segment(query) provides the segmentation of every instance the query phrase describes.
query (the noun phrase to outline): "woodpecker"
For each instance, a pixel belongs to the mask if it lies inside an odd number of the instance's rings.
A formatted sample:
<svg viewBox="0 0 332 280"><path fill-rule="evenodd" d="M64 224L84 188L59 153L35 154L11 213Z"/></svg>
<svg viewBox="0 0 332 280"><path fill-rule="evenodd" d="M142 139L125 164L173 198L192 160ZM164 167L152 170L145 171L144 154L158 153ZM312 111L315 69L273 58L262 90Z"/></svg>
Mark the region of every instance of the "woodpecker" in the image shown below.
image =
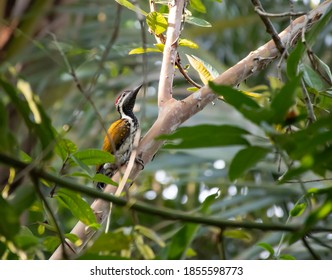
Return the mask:
<svg viewBox="0 0 332 280"><path fill-rule="evenodd" d="M102 150L109 152L115 156L115 162L111 163L106 163L96 166L96 172L107 176L111 178L119 168L129 160L132 150L135 135L139 126L139 122L133 112L134 104L135 106L136 97L142 85L133 90L127 90L118 96L115 102L115 106L120 115L119 119L111 124L104 139ZM105 183L98 182L96 187L102 190L105 186ZM136 160L143 166L142 160L137 159Z"/></svg>

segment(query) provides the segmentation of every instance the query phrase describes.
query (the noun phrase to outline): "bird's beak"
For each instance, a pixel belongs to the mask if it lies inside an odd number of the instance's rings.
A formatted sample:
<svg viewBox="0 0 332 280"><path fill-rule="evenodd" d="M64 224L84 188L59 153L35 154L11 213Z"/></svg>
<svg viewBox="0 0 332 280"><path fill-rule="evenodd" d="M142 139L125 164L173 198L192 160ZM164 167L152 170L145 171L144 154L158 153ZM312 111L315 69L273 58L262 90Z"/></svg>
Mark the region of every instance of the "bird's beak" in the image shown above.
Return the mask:
<svg viewBox="0 0 332 280"><path fill-rule="evenodd" d="M142 83L141 85L140 85L135 89L133 90L133 94L136 96L143 85Z"/></svg>

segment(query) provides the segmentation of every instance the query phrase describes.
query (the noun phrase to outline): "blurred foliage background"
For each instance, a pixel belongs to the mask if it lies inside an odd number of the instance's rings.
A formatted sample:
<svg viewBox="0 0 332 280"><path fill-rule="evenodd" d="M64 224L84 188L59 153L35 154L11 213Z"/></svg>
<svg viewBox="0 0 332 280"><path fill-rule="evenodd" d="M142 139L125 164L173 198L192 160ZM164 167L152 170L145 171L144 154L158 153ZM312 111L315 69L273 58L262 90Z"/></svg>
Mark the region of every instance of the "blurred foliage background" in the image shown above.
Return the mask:
<svg viewBox="0 0 332 280"><path fill-rule="evenodd" d="M294 123L295 130L305 130L304 135L297 135L290 139L282 136L291 133L285 124L281 127L269 126L276 138L271 141L263 124L256 123L230 102L216 101L182 125L193 126L204 124L237 126L250 132L249 139L253 146L270 147L269 153L256 160L252 157L239 159L240 165L249 162L246 172L230 180L229 173L231 162L242 146L233 144L212 146L213 134L207 135L199 148L167 146L145 168L130 191L130 196L149 203L152 208L161 206L222 219L262 223L303 224L309 227L300 235L280 232L249 229L225 229L165 220L159 217L138 213L119 207L113 209L110 232L101 236L80 258L182 259L264 259L268 258L305 259L320 258L329 260L332 256L332 233L326 232L312 233L307 229L315 225L327 228L331 225L332 192L329 188L331 175L328 164L332 160L328 149L331 142L330 127L331 85L309 67L305 66L306 84L314 104L316 116L324 120L311 131L307 131L305 103L297 102L296 115L305 116ZM146 85L145 92L138 99L135 110L140 120L143 135L150 128L157 116L157 92L162 54L153 52L142 55L127 55L131 50L143 46L152 47L156 43L153 35L149 34L146 24L132 11L109 0L75 0L33 1L5 0L0 2L0 74L1 152L92 188L94 182L82 173L82 166L62 165L67 159L54 146L54 139L67 139L69 147L63 150L74 152L100 148L105 134L103 129L118 117L114 107L114 100L123 89L132 88L144 81ZM5 218L0 221L0 256L4 259L47 259L60 242L53 222L45 206L46 199L56 214L62 231L68 234L82 214L75 214L65 195L74 199L74 194L64 192L50 198L51 182L41 181L41 194L37 194L26 171L16 172L8 163L0 166L0 186L2 193L0 212ZM203 1L206 13L188 6L192 16L211 23L211 28L186 23L181 36L199 45L199 49L179 48L182 64L195 81L200 82L199 75L190 65L185 54L194 55L221 73L270 39L250 1ZM261 94L260 105L268 104L273 93L279 91L287 81L284 62L280 68L277 61L259 74L253 76L240 86L241 90L257 91ZM327 70L332 64L332 26L330 22L316 31L312 50L321 60L327 79L331 79ZM320 1L277 1L261 1L266 11L277 13L289 11L291 2L295 11L310 11ZM181 99L190 94L189 85L177 72L174 85L174 98ZM297 162L304 168L279 185L277 181L288 170L286 162ZM291 23L287 17L272 19L277 31L281 31ZM318 149L309 150L307 159L300 151L292 157L294 146L303 140L302 151L314 146ZM327 131L324 139L306 139L306 132L315 134L319 130ZM140 8L149 12L149 1L136 1ZM36 128L36 115L34 110L40 111L41 127ZM83 195L75 198L91 203L92 199ZM325 162L327 166L313 167L312 162ZM303 65L311 65L303 52ZM160 5L161 12L168 13L164 6ZM279 150L272 148L275 143L279 143ZM67 235L73 241L80 243L75 237ZM318 158L313 153L323 151ZM278 80L280 70L283 81ZM90 102L80 88L89 96Z"/></svg>

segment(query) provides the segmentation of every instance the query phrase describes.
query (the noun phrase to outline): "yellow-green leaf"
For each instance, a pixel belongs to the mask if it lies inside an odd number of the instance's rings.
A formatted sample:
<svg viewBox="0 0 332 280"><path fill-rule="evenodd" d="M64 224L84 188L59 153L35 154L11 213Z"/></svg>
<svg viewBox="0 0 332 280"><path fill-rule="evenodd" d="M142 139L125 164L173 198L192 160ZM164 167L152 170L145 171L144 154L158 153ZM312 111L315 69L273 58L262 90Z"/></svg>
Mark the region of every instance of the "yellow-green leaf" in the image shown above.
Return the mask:
<svg viewBox="0 0 332 280"><path fill-rule="evenodd" d="M291 208L290 215L291 216L293 217L302 215L302 214L305 210L307 205L305 204L307 203L300 203L296 205L295 205L292 210Z"/></svg>
<svg viewBox="0 0 332 280"><path fill-rule="evenodd" d="M230 238L238 239L242 240L246 242L248 242L252 241L252 236L248 231L242 230L225 230L223 233L224 236Z"/></svg>
<svg viewBox="0 0 332 280"><path fill-rule="evenodd" d="M152 12L148 14L146 18L146 21L149 27L152 31L154 33L157 35L159 35L166 31L167 27L167 21L163 15L157 12Z"/></svg>
<svg viewBox="0 0 332 280"><path fill-rule="evenodd" d="M138 6L133 5L132 3L126 0L114 0L117 2L121 5L135 12L137 12L145 16L147 16L147 12L146 12L138 7Z"/></svg>
<svg viewBox="0 0 332 280"><path fill-rule="evenodd" d="M150 246L146 245L144 242L143 236L139 234L135 234L135 242L136 246L140 253L143 257L143 258L147 260L148 259L154 259L155 257L155 255L153 251Z"/></svg>
<svg viewBox="0 0 332 280"><path fill-rule="evenodd" d="M203 84L207 85L209 80L210 81L217 77L219 74L211 65L195 56L191 55L186 55L191 65L198 73Z"/></svg>
<svg viewBox="0 0 332 280"><path fill-rule="evenodd" d="M161 51L159 52L163 52L164 51L164 47L165 45L161 43L156 43L158 44L154 44L157 49Z"/></svg>
<svg viewBox="0 0 332 280"><path fill-rule="evenodd" d="M65 233L65 237L69 240L74 244L77 246L83 245L82 244L82 240L75 234L71 233L67 233L66 235Z"/></svg>
<svg viewBox="0 0 332 280"><path fill-rule="evenodd" d="M206 13L206 9L204 5L201 1L202 0L190 0L190 5L191 7L199 12L204 13Z"/></svg>
<svg viewBox="0 0 332 280"><path fill-rule="evenodd" d="M137 54L141 54L151 52L163 52L157 48L134 48L136 49L132 49L129 53L129 55Z"/></svg>
<svg viewBox="0 0 332 280"><path fill-rule="evenodd" d="M165 242L163 240L156 232L149 228L145 227L141 225L136 225L135 228L136 231L148 238L155 242L161 247L165 247Z"/></svg>
<svg viewBox="0 0 332 280"><path fill-rule="evenodd" d="M197 49L199 48L198 44L197 44L194 42L190 40L186 39L180 39L179 42L179 46L189 47L189 48L193 49Z"/></svg>

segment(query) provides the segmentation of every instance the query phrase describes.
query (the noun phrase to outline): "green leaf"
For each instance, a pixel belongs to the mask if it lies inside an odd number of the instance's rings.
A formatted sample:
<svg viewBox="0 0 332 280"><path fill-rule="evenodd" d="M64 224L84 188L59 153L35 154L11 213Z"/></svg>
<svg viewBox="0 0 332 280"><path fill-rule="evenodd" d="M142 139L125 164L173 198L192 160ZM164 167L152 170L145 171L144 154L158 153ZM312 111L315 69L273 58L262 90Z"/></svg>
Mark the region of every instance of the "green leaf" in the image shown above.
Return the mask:
<svg viewBox="0 0 332 280"><path fill-rule="evenodd" d="M306 208L307 204L305 203L298 203L300 204L296 204L290 212L290 216L294 217L302 215Z"/></svg>
<svg viewBox="0 0 332 280"><path fill-rule="evenodd" d="M325 87L320 76L319 75L315 70L311 68L311 66L305 64L300 66L300 68L303 73L303 76L304 80L308 86L315 89L319 91L322 90L324 90Z"/></svg>
<svg viewBox="0 0 332 280"><path fill-rule="evenodd" d="M179 46L189 47L189 48L193 49L197 49L199 48L198 44L197 44L194 42L190 40L186 39L180 39L179 42Z"/></svg>
<svg viewBox="0 0 332 280"><path fill-rule="evenodd" d="M138 7L138 6L133 5L132 3L127 0L115 0L116 2L125 7L137 13L139 13L145 16L149 15L146 13L148 12L146 12Z"/></svg>
<svg viewBox="0 0 332 280"><path fill-rule="evenodd" d="M165 247L165 243L161 237L153 230L149 228L145 227L141 225L136 225L134 228L134 230L158 244L161 247Z"/></svg>
<svg viewBox="0 0 332 280"><path fill-rule="evenodd" d="M305 47L302 41L299 40L296 45L296 46L292 52L290 54L287 59L287 74L289 79L291 79L295 78L298 74L298 67L301 57L302 57L305 50Z"/></svg>
<svg viewBox="0 0 332 280"><path fill-rule="evenodd" d="M252 167L263 158L270 152L270 149L265 148L258 146L251 146L239 151L235 156L232 161L229 168L229 177L232 181L238 178L243 175L246 171Z"/></svg>
<svg viewBox="0 0 332 280"><path fill-rule="evenodd" d="M209 82L209 87L217 94L223 97L226 102L233 106L238 110L241 112L241 108L246 108L259 109L260 107L254 100L242 92L235 89L231 87L223 85L219 85L212 83L214 82Z"/></svg>
<svg viewBox="0 0 332 280"><path fill-rule="evenodd" d="M218 192L215 193L210 195L206 197L202 204L201 203L200 212L204 214L208 213L209 210L211 205L215 202L217 197L218 197Z"/></svg>
<svg viewBox="0 0 332 280"><path fill-rule="evenodd" d="M94 182L99 182L112 185L114 186L118 186L118 184L112 180L112 179L107 176L103 174L97 173L99 174L95 174L92 178Z"/></svg>
<svg viewBox="0 0 332 280"><path fill-rule="evenodd" d="M32 134L39 138L43 149L49 151L50 149L50 145L53 145L55 138L55 131L52 126L49 118L40 104L38 97L33 94L28 83L22 82L21 84L21 88L23 91L21 94L10 84L3 79L0 78L0 85L8 96L18 112L20 113L26 125ZM52 151L45 153L45 158L47 158L51 155ZM24 98L21 97L23 93Z"/></svg>
<svg viewBox="0 0 332 280"><path fill-rule="evenodd" d="M24 151L20 150L19 152L19 156L20 160L21 160L26 163L30 163L32 162L32 158L26 153Z"/></svg>
<svg viewBox="0 0 332 280"><path fill-rule="evenodd" d="M131 50L128 54L131 55L140 54L152 52L160 52L158 53L163 52L160 49L156 48L143 48L139 47L141 48L136 48Z"/></svg>
<svg viewBox="0 0 332 280"><path fill-rule="evenodd" d="M225 230L223 233L224 236L229 238L238 239L246 242L250 242L254 239L253 238L250 232L243 230Z"/></svg>
<svg viewBox="0 0 332 280"><path fill-rule="evenodd" d="M114 156L108 152L97 149L87 149L85 150L81 150L74 153L73 153L71 157L79 160L85 164L88 165L97 165L105 163L113 163L115 160Z"/></svg>
<svg viewBox="0 0 332 280"><path fill-rule="evenodd" d="M39 245L39 238L34 235L33 234L27 227L22 227L18 235L15 236L15 243L20 249L27 250L36 246Z"/></svg>
<svg viewBox="0 0 332 280"><path fill-rule="evenodd" d="M69 190L63 189L59 189L57 192L57 198L59 202L63 204L66 208L70 210L74 217L78 219L86 225L94 228L100 226L97 222L96 218L89 204L84 200L82 198L79 194Z"/></svg>
<svg viewBox="0 0 332 280"><path fill-rule="evenodd" d="M206 9L204 5L201 1L202 0L190 0L190 6L197 11L202 13L206 13Z"/></svg>
<svg viewBox="0 0 332 280"><path fill-rule="evenodd" d="M70 241L76 246L81 246L82 244L82 240L75 234L71 233L67 233L66 235L65 233L65 238L66 238Z"/></svg>
<svg viewBox="0 0 332 280"><path fill-rule="evenodd" d="M77 147L75 143L68 139L63 138L58 140L57 141L55 149L55 152L60 156L63 161L69 156L77 151Z"/></svg>
<svg viewBox="0 0 332 280"><path fill-rule="evenodd" d="M118 230L114 232L102 233L101 235L93 244L88 250L89 253L101 253L106 254L110 252L119 252L122 250L129 250L132 242L133 240L132 235L125 234L122 230Z"/></svg>
<svg viewBox="0 0 332 280"><path fill-rule="evenodd" d="M326 171L332 170L332 149L330 144L332 141L332 132L331 128L332 116L327 117L322 117L304 129L295 132L291 134L278 134L272 136L274 142L281 148L286 151L292 160L296 160L301 165L292 166L282 178L281 182L283 182L310 170L321 176L325 176Z"/></svg>
<svg viewBox="0 0 332 280"><path fill-rule="evenodd" d="M144 240L142 236L138 234L135 234L135 243L137 247L137 248L143 257L143 258L147 260L156 258L155 257L155 255L153 251L150 246L144 243Z"/></svg>
<svg viewBox="0 0 332 280"><path fill-rule="evenodd" d="M305 222L306 229L308 230L318 222L321 220L325 219L332 211L332 196L328 196L330 197L327 197L323 204L312 212L308 217Z"/></svg>
<svg viewBox="0 0 332 280"><path fill-rule="evenodd" d="M14 207L9 204L7 200L5 200L0 194L0 215L1 219L0 226L0 236L4 236L7 240L13 240L15 236L19 231L20 227L19 220L19 216L17 212L15 211Z"/></svg>
<svg viewBox="0 0 332 280"><path fill-rule="evenodd" d="M59 237L57 236L47 236L43 241L43 247L47 252L51 252L55 251L55 249L59 246L61 242Z"/></svg>
<svg viewBox="0 0 332 280"><path fill-rule="evenodd" d="M149 27L152 31L154 33L157 35L159 35L166 31L168 23L167 22L163 15L157 12L152 12L148 14L146 18L146 21Z"/></svg>
<svg viewBox="0 0 332 280"><path fill-rule="evenodd" d="M34 186L32 185L25 185L25 186L21 188L17 188L15 191L15 195L10 196L9 200L8 201L15 211L19 215L25 211L35 202L36 198L36 191Z"/></svg>
<svg viewBox="0 0 332 280"><path fill-rule="evenodd" d="M274 123L283 123L289 110L295 103L296 91L299 85L301 77L297 76L291 80L286 83L281 89L274 97L271 102L271 109L274 110L275 115L274 119Z"/></svg>
<svg viewBox="0 0 332 280"><path fill-rule="evenodd" d="M198 73L202 82L206 85L210 81L217 77L219 74L211 65L195 56L191 55L186 55L188 60L191 65Z"/></svg>
<svg viewBox="0 0 332 280"><path fill-rule="evenodd" d="M282 254L284 255L280 255L279 258L281 260L296 260L296 258L295 257L288 254Z"/></svg>
<svg viewBox="0 0 332 280"><path fill-rule="evenodd" d="M217 94L223 97L226 102L231 105L245 117L249 120L258 125L261 125L261 123L265 123L269 124L274 114L273 110L263 108L255 101L260 99L256 97L254 98L250 97L247 93L235 89L228 86L222 85L217 85L212 82L209 82L209 87Z"/></svg>
<svg viewBox="0 0 332 280"><path fill-rule="evenodd" d="M78 166L86 173L88 177L92 178L94 176L95 172L90 169L84 162L72 155L71 157L70 157L73 162Z"/></svg>
<svg viewBox="0 0 332 280"><path fill-rule="evenodd" d="M208 28L212 27L211 23L210 23L207 21L203 19L191 16L186 16L185 18L185 22L193 25L201 27Z"/></svg>
<svg viewBox="0 0 332 280"><path fill-rule="evenodd" d="M166 259L171 260L177 260L185 258L185 254L191 243L199 227L199 225L193 224L187 224L183 226L182 226L180 230L174 235L172 236L171 241L166 248L166 250L167 254Z"/></svg>
<svg viewBox="0 0 332 280"><path fill-rule="evenodd" d="M272 257L274 254L274 250L273 248L270 244L262 242L260 243L259 243L256 245L262 248L270 253L270 256L268 257Z"/></svg>
<svg viewBox="0 0 332 280"><path fill-rule="evenodd" d="M163 135L158 139L169 140L173 140L175 143L169 143L165 145L165 148L189 149L190 148L215 147L221 146L240 145L249 145L249 143L244 136L250 134L249 132L241 128L235 126L225 125L196 125L198 126L187 127L183 127L179 128L176 132L170 135Z"/></svg>
<svg viewBox="0 0 332 280"><path fill-rule="evenodd" d="M165 51L164 50L165 45L161 43L157 43L153 45L161 52Z"/></svg>
<svg viewBox="0 0 332 280"><path fill-rule="evenodd" d="M1 111L0 118L0 136L1 134L0 141L0 151L6 151L10 150L11 142L9 136L10 132L8 128L8 120L7 111L2 101L0 99L0 113Z"/></svg>
<svg viewBox="0 0 332 280"><path fill-rule="evenodd" d="M172 237L170 242L165 249L166 255L166 259L183 259L188 255L186 255L190 247L189 247L193 240L201 225L197 224L186 224ZM217 194L212 194L205 199L200 208L199 212L203 214L207 214L210 208L211 204L215 201Z"/></svg>
<svg viewBox="0 0 332 280"><path fill-rule="evenodd" d="M314 53L314 57L316 61L316 62L321 69L324 70L321 72L325 72L326 76L326 77L330 82L331 84L332 82L332 76L330 67L324 62L316 55Z"/></svg>

